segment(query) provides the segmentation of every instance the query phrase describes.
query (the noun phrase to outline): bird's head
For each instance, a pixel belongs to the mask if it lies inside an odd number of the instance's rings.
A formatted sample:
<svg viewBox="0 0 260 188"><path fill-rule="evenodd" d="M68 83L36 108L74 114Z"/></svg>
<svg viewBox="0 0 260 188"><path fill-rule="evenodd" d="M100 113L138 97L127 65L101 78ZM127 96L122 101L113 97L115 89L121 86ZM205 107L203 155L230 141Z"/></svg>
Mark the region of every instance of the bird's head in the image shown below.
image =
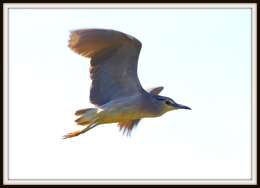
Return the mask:
<svg viewBox="0 0 260 188"><path fill-rule="evenodd" d="M165 112L173 110L184 109L191 110L191 108L187 106L176 103L175 101L168 97L163 96L155 95L155 98L162 104L164 111Z"/></svg>

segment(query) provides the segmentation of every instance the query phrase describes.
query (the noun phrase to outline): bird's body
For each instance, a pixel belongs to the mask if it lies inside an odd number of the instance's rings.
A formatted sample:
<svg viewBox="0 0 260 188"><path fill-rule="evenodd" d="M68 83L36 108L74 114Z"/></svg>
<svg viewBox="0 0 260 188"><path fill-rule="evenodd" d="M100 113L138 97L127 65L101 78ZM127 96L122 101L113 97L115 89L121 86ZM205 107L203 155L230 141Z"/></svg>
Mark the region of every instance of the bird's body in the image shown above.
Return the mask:
<svg viewBox="0 0 260 188"><path fill-rule="evenodd" d="M163 111L161 108L164 106L160 105L162 106L158 108L158 106L157 101L154 100L151 96L145 97L142 95L133 95L135 96L121 98L116 100L111 101L100 107L102 110L100 113L103 118L104 123L111 123L124 121L129 120L134 120L143 118L148 117L156 117L161 115ZM146 104L148 104L156 106L156 108L146 108Z"/></svg>
<svg viewBox="0 0 260 188"><path fill-rule="evenodd" d="M88 29L84 30L72 31L69 47L76 52L86 57L91 58L90 77L92 79L92 83L90 91L90 101L97 106L94 108L89 108L76 111L76 115L81 116L75 121L80 125L87 126L83 130L70 133L64 136L64 138L68 138L76 136L85 132L100 124L117 123L124 133L130 134L134 126L136 126L142 118L152 117L156 117L160 116L168 111L181 108L185 109L189 109L191 108L175 103L172 99L157 95L162 91L163 87L157 87L147 91L142 88L137 75L137 64L139 55L141 48L141 42L131 36L114 30L94 29Z"/></svg>

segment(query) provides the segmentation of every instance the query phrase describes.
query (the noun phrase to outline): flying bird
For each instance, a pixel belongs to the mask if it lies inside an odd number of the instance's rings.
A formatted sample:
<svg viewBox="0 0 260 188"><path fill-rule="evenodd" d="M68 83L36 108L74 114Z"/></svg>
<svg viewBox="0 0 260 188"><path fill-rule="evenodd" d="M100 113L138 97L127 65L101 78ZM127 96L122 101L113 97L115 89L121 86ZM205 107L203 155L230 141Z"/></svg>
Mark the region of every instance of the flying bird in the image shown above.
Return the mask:
<svg viewBox="0 0 260 188"><path fill-rule="evenodd" d="M188 107L177 103L169 97L161 96L159 94L163 89L163 87L157 87L147 90L143 89L138 78L137 71L138 59L142 45L140 41L134 37L118 31L103 29L79 29L71 32L68 46L75 52L87 58L90 58L90 77L92 81L90 91L90 102L95 105L95 107L78 110L75 114L77 116L76 123L85 127L81 130L75 131L64 135L63 139L74 137L86 132L100 124L118 123L119 128L125 134L130 135L132 130L139 123L142 118L158 117L169 111L180 109L192 109Z"/></svg>

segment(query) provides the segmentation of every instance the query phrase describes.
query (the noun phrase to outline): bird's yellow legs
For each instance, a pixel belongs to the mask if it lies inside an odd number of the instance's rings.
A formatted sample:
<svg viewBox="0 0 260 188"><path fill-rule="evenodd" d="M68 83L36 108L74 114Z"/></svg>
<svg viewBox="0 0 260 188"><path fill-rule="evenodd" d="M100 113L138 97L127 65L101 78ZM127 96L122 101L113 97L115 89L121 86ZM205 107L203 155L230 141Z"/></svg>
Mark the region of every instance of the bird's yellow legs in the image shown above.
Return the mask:
<svg viewBox="0 0 260 188"><path fill-rule="evenodd" d="M96 123L94 123L87 126L87 127L81 130L75 131L67 134L63 136L63 140L64 139L75 137L86 132L95 127L99 124Z"/></svg>
<svg viewBox="0 0 260 188"><path fill-rule="evenodd" d="M75 137L81 134L81 130L76 130L78 131L71 132L67 134L62 137L64 139Z"/></svg>

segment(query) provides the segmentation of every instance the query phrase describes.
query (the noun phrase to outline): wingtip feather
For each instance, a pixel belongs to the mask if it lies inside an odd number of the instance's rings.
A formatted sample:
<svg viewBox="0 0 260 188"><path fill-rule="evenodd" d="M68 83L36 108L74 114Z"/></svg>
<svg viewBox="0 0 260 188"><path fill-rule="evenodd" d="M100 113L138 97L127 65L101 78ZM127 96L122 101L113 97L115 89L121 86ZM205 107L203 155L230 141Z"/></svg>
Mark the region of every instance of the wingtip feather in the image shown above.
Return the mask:
<svg viewBox="0 0 260 188"><path fill-rule="evenodd" d="M71 48L74 48L78 43L80 39L80 37L77 32L78 31L71 31L70 36L69 42L68 46Z"/></svg>

